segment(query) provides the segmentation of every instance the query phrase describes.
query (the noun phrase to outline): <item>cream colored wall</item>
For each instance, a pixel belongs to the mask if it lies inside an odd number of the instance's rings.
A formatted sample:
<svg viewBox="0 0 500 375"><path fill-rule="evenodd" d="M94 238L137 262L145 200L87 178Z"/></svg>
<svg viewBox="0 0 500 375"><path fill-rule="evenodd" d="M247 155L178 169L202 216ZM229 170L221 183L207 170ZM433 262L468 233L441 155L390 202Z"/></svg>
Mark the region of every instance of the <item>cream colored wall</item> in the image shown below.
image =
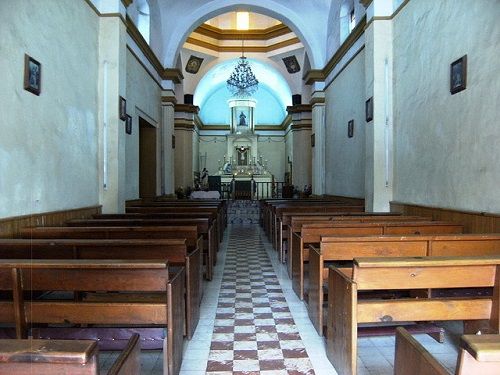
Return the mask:
<svg viewBox="0 0 500 375"><path fill-rule="evenodd" d="M286 156L285 158L285 147L284 138L280 136L275 136L269 137L263 135L259 137L258 146L258 153L262 154L263 160L268 160L268 168L270 172L274 175L275 181L283 181L284 177Z"/></svg>
<svg viewBox="0 0 500 375"><path fill-rule="evenodd" d="M73 1L45 0L42 5L36 0L0 1L0 70L2 74L2 82L0 86L0 195L0 217L6 217L89 206L98 204L97 122L98 40L99 18L84 1ZM23 89L24 61L25 53L42 63L41 94L37 96Z"/></svg>
<svg viewBox="0 0 500 375"><path fill-rule="evenodd" d="M126 89L127 95L127 113L132 116L133 124L132 134L126 136L126 199L134 199L138 198L139 192L139 115L157 128L157 136L158 142L157 147L158 153L160 150L160 142L161 138L160 131L161 118L160 109L160 97L161 93L160 88L137 60L135 56L127 49L126 61L127 67L127 85ZM161 181L160 175L160 170L158 170L157 182ZM123 122L119 125L123 127L123 132L125 132L125 123ZM157 165L160 169L160 159L158 156L157 161Z"/></svg>
<svg viewBox="0 0 500 375"><path fill-rule="evenodd" d="M175 187L176 189L181 186L185 188L193 185L193 163L192 165L193 157L193 131L189 129L175 129L175 139L176 145L174 154L175 156L175 164L174 168L175 174Z"/></svg>
<svg viewBox="0 0 500 375"><path fill-rule="evenodd" d="M227 144L225 136L201 136L199 146L199 153L204 157L206 154L206 167L210 175L216 175L219 169L219 160L222 166L223 165L224 157L227 153ZM204 165L200 165L200 169L202 169Z"/></svg>
<svg viewBox="0 0 500 375"><path fill-rule="evenodd" d="M366 125L364 113L365 105L365 56L363 49L339 75L326 90L326 175L326 194L363 198L365 191L365 127L371 125ZM347 138L347 131L348 121L354 119L354 134L352 138Z"/></svg>
<svg viewBox="0 0 500 375"><path fill-rule="evenodd" d="M394 118L395 164L394 199L398 201L450 208L500 213L499 185L500 181L500 131L499 122L500 62L499 58L500 44L500 6L490 1L449 0L436 2L411 0L394 20L394 85L395 103ZM468 57L467 89L452 96L449 91L449 71L451 63L466 53Z"/></svg>

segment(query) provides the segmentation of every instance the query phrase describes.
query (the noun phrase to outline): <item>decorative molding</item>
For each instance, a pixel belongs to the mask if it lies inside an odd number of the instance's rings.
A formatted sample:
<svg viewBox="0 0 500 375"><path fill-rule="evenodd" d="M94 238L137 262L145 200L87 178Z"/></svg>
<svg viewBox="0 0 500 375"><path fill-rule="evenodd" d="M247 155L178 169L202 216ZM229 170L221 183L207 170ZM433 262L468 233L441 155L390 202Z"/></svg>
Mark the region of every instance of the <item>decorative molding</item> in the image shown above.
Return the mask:
<svg viewBox="0 0 500 375"><path fill-rule="evenodd" d="M177 104L177 100L175 96L162 96L161 99L161 103L168 103L176 105Z"/></svg>
<svg viewBox="0 0 500 375"><path fill-rule="evenodd" d="M199 112L199 107L194 105L188 104L175 104L175 112L181 112L188 113L192 113L197 115Z"/></svg>
<svg viewBox="0 0 500 375"><path fill-rule="evenodd" d="M328 76L333 70L340 62L341 60L354 44L364 33L365 28L366 24L366 14L355 27L346 39L325 66L322 70L310 70L304 75L303 79L307 85L309 85L315 82L321 82L325 81Z"/></svg>
<svg viewBox="0 0 500 375"><path fill-rule="evenodd" d="M310 101L311 106L314 107L316 105L324 105L325 103L325 97L312 97Z"/></svg>
<svg viewBox="0 0 500 375"><path fill-rule="evenodd" d="M125 7L126 8L132 4L133 0L121 0L121 1Z"/></svg>
<svg viewBox="0 0 500 375"><path fill-rule="evenodd" d="M293 38L280 42L267 46L245 46L244 49L245 52L258 53L267 53L273 51L296 44L301 44L300 39L294 36ZM185 43L191 44L217 52L221 53L226 52L241 52L243 47L239 46L221 46L211 43L193 38L194 37L188 37Z"/></svg>
<svg viewBox="0 0 500 375"><path fill-rule="evenodd" d="M182 119L175 119L174 128L174 130L185 130L194 131L196 127L195 124L188 120Z"/></svg>
<svg viewBox="0 0 500 375"><path fill-rule="evenodd" d="M286 109L289 114L296 113L308 112L312 112L312 105L308 104L298 104L300 105L289 106L288 105Z"/></svg>
<svg viewBox="0 0 500 375"><path fill-rule="evenodd" d="M308 123L293 123L290 128L291 131L306 130L312 130L312 123L310 122L306 122Z"/></svg>
<svg viewBox="0 0 500 375"><path fill-rule="evenodd" d="M84 1L98 16L102 16L101 15L99 11L95 6L90 0L84 0Z"/></svg>
<svg viewBox="0 0 500 375"><path fill-rule="evenodd" d="M369 6L373 1L374 0L359 0L360 3L366 8L370 7Z"/></svg>
<svg viewBox="0 0 500 375"><path fill-rule="evenodd" d="M162 79L169 80L170 80L176 84L177 84L181 83L184 78L184 77L181 70L176 68L165 68L162 75Z"/></svg>
<svg viewBox="0 0 500 375"><path fill-rule="evenodd" d="M326 77L324 76L323 71L324 70L316 70L310 69L312 70L307 71L305 75L303 77L303 81L304 79L306 85L310 85L315 82L320 82L324 81Z"/></svg>
<svg viewBox="0 0 500 375"><path fill-rule="evenodd" d="M241 31L233 29L225 30L207 24L202 24L193 32L218 40L268 40L291 33L293 32L289 27L283 24L276 25L265 29L258 29Z"/></svg>
<svg viewBox="0 0 500 375"><path fill-rule="evenodd" d="M325 87L324 90L326 91L327 89L336 79L350 64L358 55L360 52L364 50L365 46L363 45L344 65L334 76Z"/></svg>

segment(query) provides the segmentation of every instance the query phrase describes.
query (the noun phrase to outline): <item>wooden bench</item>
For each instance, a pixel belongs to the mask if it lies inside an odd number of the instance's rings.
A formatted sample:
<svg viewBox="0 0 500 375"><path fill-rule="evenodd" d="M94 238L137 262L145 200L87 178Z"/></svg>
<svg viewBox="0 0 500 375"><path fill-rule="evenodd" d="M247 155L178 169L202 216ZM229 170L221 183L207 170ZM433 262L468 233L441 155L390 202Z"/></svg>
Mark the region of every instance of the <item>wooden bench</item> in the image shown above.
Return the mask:
<svg viewBox="0 0 500 375"><path fill-rule="evenodd" d="M52 340L18 339L5 340L0 340L0 373L15 375L36 374L60 374L83 375L99 375L99 351L97 342L92 340ZM126 347L112 365L106 375L136 375L140 373L140 354L139 335L133 334L129 340Z"/></svg>
<svg viewBox="0 0 500 375"><path fill-rule="evenodd" d="M127 227L134 226L138 227L161 226L196 226L199 234L203 236L203 252L205 268L205 278L212 281L213 273L213 267L215 264L216 252L214 228L206 218L182 218L170 219L162 218L158 219L142 218L131 219L129 218L119 218L117 219L79 219L67 220L66 225L73 227L107 227L111 226L118 227Z"/></svg>
<svg viewBox="0 0 500 375"><path fill-rule="evenodd" d="M459 375L479 374L484 375L496 375L500 373L500 335L463 335L461 338L456 370L454 374ZM438 361L410 334L402 327L396 328L396 343L394 369L394 375L451 375L451 373Z"/></svg>
<svg viewBox="0 0 500 375"><path fill-rule="evenodd" d="M306 242L302 241L302 227L307 224L318 224L318 226L328 226L332 224L338 224L350 222L368 223L373 222L401 222L432 221L432 218L427 218L415 216L403 216L399 214L389 214L377 212L366 212L364 213L352 213L348 215L335 215L311 214L307 216L302 215L300 216L292 215L287 223L288 243L288 255L286 258L287 268L290 278L292 278L293 270L293 263L301 254L296 252L299 250L308 252L308 244L319 243L319 236L315 236L318 240L314 242ZM380 232L373 232L375 234Z"/></svg>
<svg viewBox="0 0 500 375"><path fill-rule="evenodd" d="M157 326L166 328L166 340L164 340L164 367L168 370L168 374L175 374L179 372L182 360L184 317L183 295L185 278L183 268L178 268L174 273L164 261L89 260L0 260L0 291L12 291L13 299L0 302L0 323L15 323L18 338L27 338L27 327L33 324L81 324L122 326L135 325ZM78 299L38 300L32 299L24 302L24 296L29 296L31 291L94 292L156 292L163 293L164 297L161 301L119 302L90 302Z"/></svg>
<svg viewBox="0 0 500 375"><path fill-rule="evenodd" d="M291 272L292 286L295 292L300 299L304 299L304 284L305 266L309 259L309 244L318 247L322 236L353 236L376 235L401 234L457 234L463 232L463 225L444 222L432 221L416 221L418 222L406 221L405 216L399 216L397 221L393 217L391 221L379 221L380 217L357 217L350 221L346 220L332 221L302 225L300 233L293 233L293 237L291 253ZM326 253L325 261L331 260L335 261L337 259L329 259ZM335 256L334 250L331 254Z"/></svg>
<svg viewBox="0 0 500 375"><path fill-rule="evenodd" d="M320 335L323 333L324 317L323 311L324 299L324 289L325 283L328 279L328 271L327 262L351 261L358 257L403 257L418 256L422 257L435 256L451 256L500 255L500 235L463 234L463 235L450 234L450 235L421 236L417 235L352 236L338 237L321 237L320 249L310 245L309 260L309 287L308 310L312 322ZM331 293L328 289L328 300Z"/></svg>
<svg viewBox="0 0 500 375"><path fill-rule="evenodd" d="M0 239L0 259L94 259L161 260L168 261L171 266L180 266L185 267L185 312L186 334L189 340L194 333L200 318L200 308L202 292L202 266L201 251L197 248L188 249L184 239L145 240L137 239L102 240L96 239L35 239Z"/></svg>
<svg viewBox="0 0 500 375"><path fill-rule="evenodd" d="M353 269L330 268L328 284L329 284L327 354L339 375L356 374L358 324L368 323L453 320L488 320L492 332L499 333L500 256L487 256L483 257L451 257L355 258ZM494 289L492 297L432 298L375 299L371 300L357 299L361 291L387 290L407 290L441 288L469 288L471 287L490 287Z"/></svg>

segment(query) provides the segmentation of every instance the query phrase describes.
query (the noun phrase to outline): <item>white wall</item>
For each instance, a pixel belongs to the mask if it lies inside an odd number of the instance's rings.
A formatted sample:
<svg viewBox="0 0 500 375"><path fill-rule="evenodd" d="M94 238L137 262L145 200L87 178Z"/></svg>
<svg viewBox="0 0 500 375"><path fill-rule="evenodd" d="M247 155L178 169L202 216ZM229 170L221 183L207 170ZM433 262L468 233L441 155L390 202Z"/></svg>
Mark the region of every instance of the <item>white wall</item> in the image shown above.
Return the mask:
<svg viewBox="0 0 500 375"><path fill-rule="evenodd" d="M364 116L365 94L365 54L363 49L327 88L325 93L326 97L326 182L326 194L364 198L365 161L365 129L366 125ZM348 121L354 119L354 134L352 138L347 138L347 131Z"/></svg>
<svg viewBox="0 0 500 375"><path fill-rule="evenodd" d="M224 163L224 157L227 153L227 147L226 136L200 136L199 151L203 158L204 158L206 154L206 167L210 175L216 175L219 169L219 160L221 165L225 164ZM200 165L200 169L202 169L204 165Z"/></svg>
<svg viewBox="0 0 500 375"><path fill-rule="evenodd" d="M499 122L500 62L499 58L500 44L500 7L498 3L486 0L470 1L465 0L421 1L412 0L394 19L394 83L395 105L394 115L395 163L394 200L449 208L500 213L499 185L500 181L500 131ZM465 54L468 56L467 89L454 95L449 92L449 64Z"/></svg>
<svg viewBox="0 0 500 375"><path fill-rule="evenodd" d="M273 174L276 181L283 181L285 169L285 145L283 137L269 137L264 135L259 137L258 144L258 153L262 155L263 160L268 160L268 168L271 174Z"/></svg>
<svg viewBox="0 0 500 375"><path fill-rule="evenodd" d="M2 74L2 82L0 86L0 186L0 217L6 217L89 206L98 204L97 133L98 32L99 18L84 1L71 1L47 0L43 2L32 0L0 1L0 70ZM23 89L24 61L25 53L42 63L41 93L38 97Z"/></svg>
<svg viewBox="0 0 500 375"><path fill-rule="evenodd" d="M126 90L127 94L127 113L132 116L133 122L133 127L132 134L126 136L126 199L134 199L138 198L139 192L139 115L151 124L157 128L157 137L159 142L161 138L160 131L161 118L160 120L160 97L161 93L160 88L137 60L133 54L127 48L127 86ZM125 133L125 125L122 121L123 130ZM158 157L157 166L160 167L160 162ZM157 176L157 181L161 180L160 176ZM158 142L157 149L161 146Z"/></svg>

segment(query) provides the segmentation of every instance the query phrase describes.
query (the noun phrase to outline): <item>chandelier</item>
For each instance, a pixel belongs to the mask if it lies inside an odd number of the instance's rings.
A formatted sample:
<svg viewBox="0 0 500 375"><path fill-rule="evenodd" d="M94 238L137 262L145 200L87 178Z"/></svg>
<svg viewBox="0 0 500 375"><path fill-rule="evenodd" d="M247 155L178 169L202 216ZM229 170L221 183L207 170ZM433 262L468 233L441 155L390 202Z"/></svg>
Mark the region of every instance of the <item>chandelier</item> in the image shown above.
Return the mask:
<svg viewBox="0 0 500 375"><path fill-rule="evenodd" d="M248 97L257 91L258 87L258 81L252 71L247 59L244 55L243 48L243 42L242 44L242 56L240 57L234 70L227 81L227 89L231 92L233 96L240 97Z"/></svg>

